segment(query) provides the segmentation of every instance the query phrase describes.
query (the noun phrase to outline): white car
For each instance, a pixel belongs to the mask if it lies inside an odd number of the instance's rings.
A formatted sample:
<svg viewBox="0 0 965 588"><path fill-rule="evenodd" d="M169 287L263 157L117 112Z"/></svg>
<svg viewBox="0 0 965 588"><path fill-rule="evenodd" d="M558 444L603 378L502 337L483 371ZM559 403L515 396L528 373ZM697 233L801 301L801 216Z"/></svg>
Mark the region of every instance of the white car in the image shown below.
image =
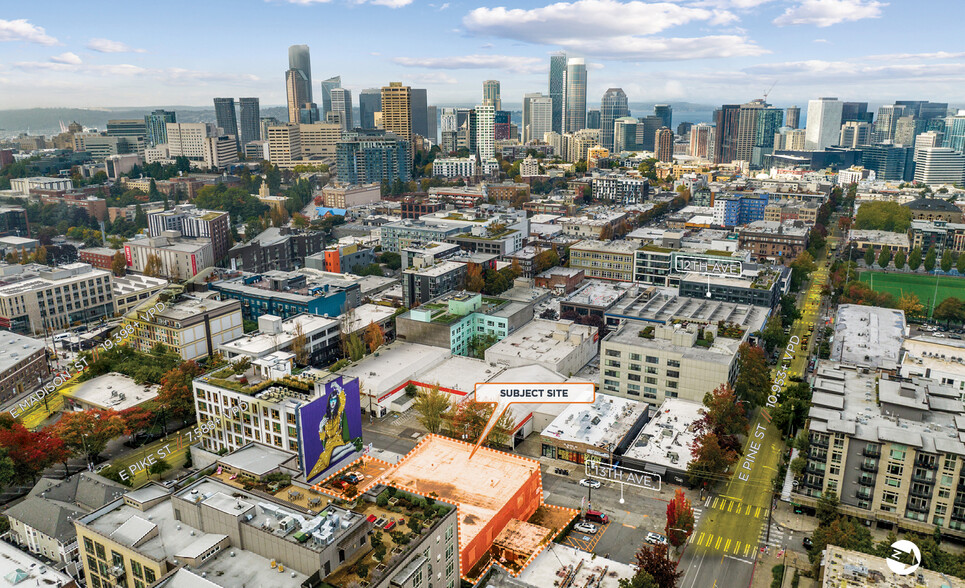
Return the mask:
<svg viewBox="0 0 965 588"><path fill-rule="evenodd" d="M584 478L579 481L579 485L590 488L595 489L601 488L602 485L600 481L598 480L588 478Z"/></svg>
<svg viewBox="0 0 965 588"><path fill-rule="evenodd" d="M651 544L667 544L667 540L666 537L660 534L652 532L649 532L646 538L646 541Z"/></svg>
<svg viewBox="0 0 965 588"><path fill-rule="evenodd" d="M590 534L595 534L599 528L595 525L590 523L581 522L574 525L574 530L581 533Z"/></svg>

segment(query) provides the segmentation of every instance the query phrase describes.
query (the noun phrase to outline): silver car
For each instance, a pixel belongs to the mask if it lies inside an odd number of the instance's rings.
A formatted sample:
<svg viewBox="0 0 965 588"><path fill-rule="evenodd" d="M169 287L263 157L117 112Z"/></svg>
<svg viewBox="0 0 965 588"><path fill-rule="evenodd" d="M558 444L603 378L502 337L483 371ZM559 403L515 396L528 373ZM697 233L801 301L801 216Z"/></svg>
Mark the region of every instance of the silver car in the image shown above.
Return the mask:
<svg viewBox="0 0 965 588"><path fill-rule="evenodd" d="M581 522L574 525L574 530L575 530L581 533L590 534L595 534L599 528L595 525L590 523Z"/></svg>

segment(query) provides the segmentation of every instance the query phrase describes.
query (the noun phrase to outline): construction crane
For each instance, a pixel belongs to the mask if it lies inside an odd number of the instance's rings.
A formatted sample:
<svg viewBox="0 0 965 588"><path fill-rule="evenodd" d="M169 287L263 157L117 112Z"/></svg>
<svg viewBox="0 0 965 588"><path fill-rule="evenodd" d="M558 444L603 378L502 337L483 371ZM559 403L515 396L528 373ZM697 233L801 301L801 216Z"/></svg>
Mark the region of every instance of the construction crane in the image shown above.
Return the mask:
<svg viewBox="0 0 965 588"><path fill-rule="evenodd" d="M775 80L775 81L767 90L763 92L763 98L766 103L766 101L769 94L770 94L777 82L777 80Z"/></svg>

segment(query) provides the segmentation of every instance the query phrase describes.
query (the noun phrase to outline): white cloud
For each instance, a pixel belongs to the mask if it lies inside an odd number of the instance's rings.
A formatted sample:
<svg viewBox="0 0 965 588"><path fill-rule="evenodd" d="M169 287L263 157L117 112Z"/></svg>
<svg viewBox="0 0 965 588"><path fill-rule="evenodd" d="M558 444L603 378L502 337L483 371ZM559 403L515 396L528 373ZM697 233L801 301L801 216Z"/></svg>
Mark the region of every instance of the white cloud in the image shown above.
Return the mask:
<svg viewBox="0 0 965 588"><path fill-rule="evenodd" d="M441 11L448 9L450 7L450 3L446 2L441 5L438 10Z"/></svg>
<svg viewBox="0 0 965 588"><path fill-rule="evenodd" d="M393 62L406 67L419 67L431 69L443 69L447 70L464 69L500 69L524 73L532 73L544 71L547 67L544 59L533 57L521 57L502 55L476 54L472 55L445 57L428 57L424 58L412 57L397 57L392 59Z"/></svg>
<svg viewBox="0 0 965 588"><path fill-rule="evenodd" d="M25 19L11 20L6 20L0 19L0 41L20 41L31 42L46 45L55 45L59 44L57 39L46 34L45 29L32 24Z"/></svg>
<svg viewBox="0 0 965 588"><path fill-rule="evenodd" d="M561 2L529 10L500 7L475 9L463 18L464 27L470 32L531 43L560 46L577 53L595 57L629 61L680 60L760 55L768 52L742 34L721 34L703 37L662 37L650 36L671 28L693 23L700 23L717 27L735 22L738 18L728 10L699 8L665 2L647 3L634 0L627 2L615 0L577 0L573 2Z"/></svg>
<svg viewBox="0 0 965 588"><path fill-rule="evenodd" d="M454 85L459 84L459 81L451 76L442 72L431 72L433 73L418 74L411 76L412 80L417 83L432 85Z"/></svg>
<svg viewBox="0 0 965 588"><path fill-rule="evenodd" d="M369 0L369 4L384 6L395 9L407 6L413 2L413 0ZM364 1L359 3L365 3Z"/></svg>
<svg viewBox="0 0 965 588"><path fill-rule="evenodd" d="M799 4L789 8L780 16L773 20L773 24L780 26L809 24L821 27L826 27L849 21L856 21L869 18L877 18L881 16L881 9L889 4L871 0L805 0Z"/></svg>
<svg viewBox="0 0 965 588"><path fill-rule="evenodd" d="M708 6L723 9L730 9L747 10L768 3L775 1L773 0L702 0L691 4L694 6Z"/></svg>
<svg viewBox="0 0 965 588"><path fill-rule="evenodd" d="M93 38L87 43L86 47L91 50L102 53L112 53L135 52L141 53L146 52L142 49L135 49L122 42L101 38Z"/></svg>
<svg viewBox="0 0 965 588"><path fill-rule="evenodd" d="M59 55L51 57L49 61L56 63L77 65L82 63L82 59L74 53L70 52L66 52Z"/></svg>
<svg viewBox="0 0 965 588"><path fill-rule="evenodd" d="M719 25L736 20L735 16L725 11L689 7L666 2L647 3L634 0L627 2L615 0L577 0L573 2L559 2L535 9L510 9L503 7L477 8L464 17L463 24L469 30L476 33L536 43L555 44L562 38L591 38L604 39L618 35L649 35L661 32L669 28L695 22L708 22Z"/></svg>
<svg viewBox="0 0 965 588"><path fill-rule="evenodd" d="M958 59L965 57L965 52L956 52L956 53L940 51L941 52L923 53L909 53L887 54L873 55L862 58L868 60L897 60L920 59L935 59L939 60Z"/></svg>
<svg viewBox="0 0 965 588"><path fill-rule="evenodd" d="M815 43L824 44L833 44L829 40L821 38L817 38L819 39L815 39L811 42Z"/></svg>
<svg viewBox="0 0 965 588"><path fill-rule="evenodd" d="M841 61L806 60L802 61L764 64L747 67L742 70L747 74L769 76L790 74L795 84L804 85L816 82L837 82L843 84L853 81L869 82L881 80L890 81L898 85L923 81L939 82L956 81L965 81L965 63L883 63L879 61L865 62L861 60Z"/></svg>

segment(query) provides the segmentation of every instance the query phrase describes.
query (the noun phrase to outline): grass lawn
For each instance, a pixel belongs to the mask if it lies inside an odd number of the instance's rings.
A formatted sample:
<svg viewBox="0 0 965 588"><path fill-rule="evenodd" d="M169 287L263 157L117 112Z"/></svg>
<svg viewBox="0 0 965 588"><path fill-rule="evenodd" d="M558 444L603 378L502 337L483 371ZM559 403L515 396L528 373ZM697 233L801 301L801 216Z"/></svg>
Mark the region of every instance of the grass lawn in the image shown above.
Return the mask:
<svg viewBox="0 0 965 588"><path fill-rule="evenodd" d="M940 304L945 298L952 297L965 298L965 278L942 276L938 277L937 298L936 294L936 275L914 274L862 271L858 275L861 282L872 285L875 291L889 293L893 295L896 299L906 293L915 293L926 308L931 308L933 297L935 297L935 305Z"/></svg>

